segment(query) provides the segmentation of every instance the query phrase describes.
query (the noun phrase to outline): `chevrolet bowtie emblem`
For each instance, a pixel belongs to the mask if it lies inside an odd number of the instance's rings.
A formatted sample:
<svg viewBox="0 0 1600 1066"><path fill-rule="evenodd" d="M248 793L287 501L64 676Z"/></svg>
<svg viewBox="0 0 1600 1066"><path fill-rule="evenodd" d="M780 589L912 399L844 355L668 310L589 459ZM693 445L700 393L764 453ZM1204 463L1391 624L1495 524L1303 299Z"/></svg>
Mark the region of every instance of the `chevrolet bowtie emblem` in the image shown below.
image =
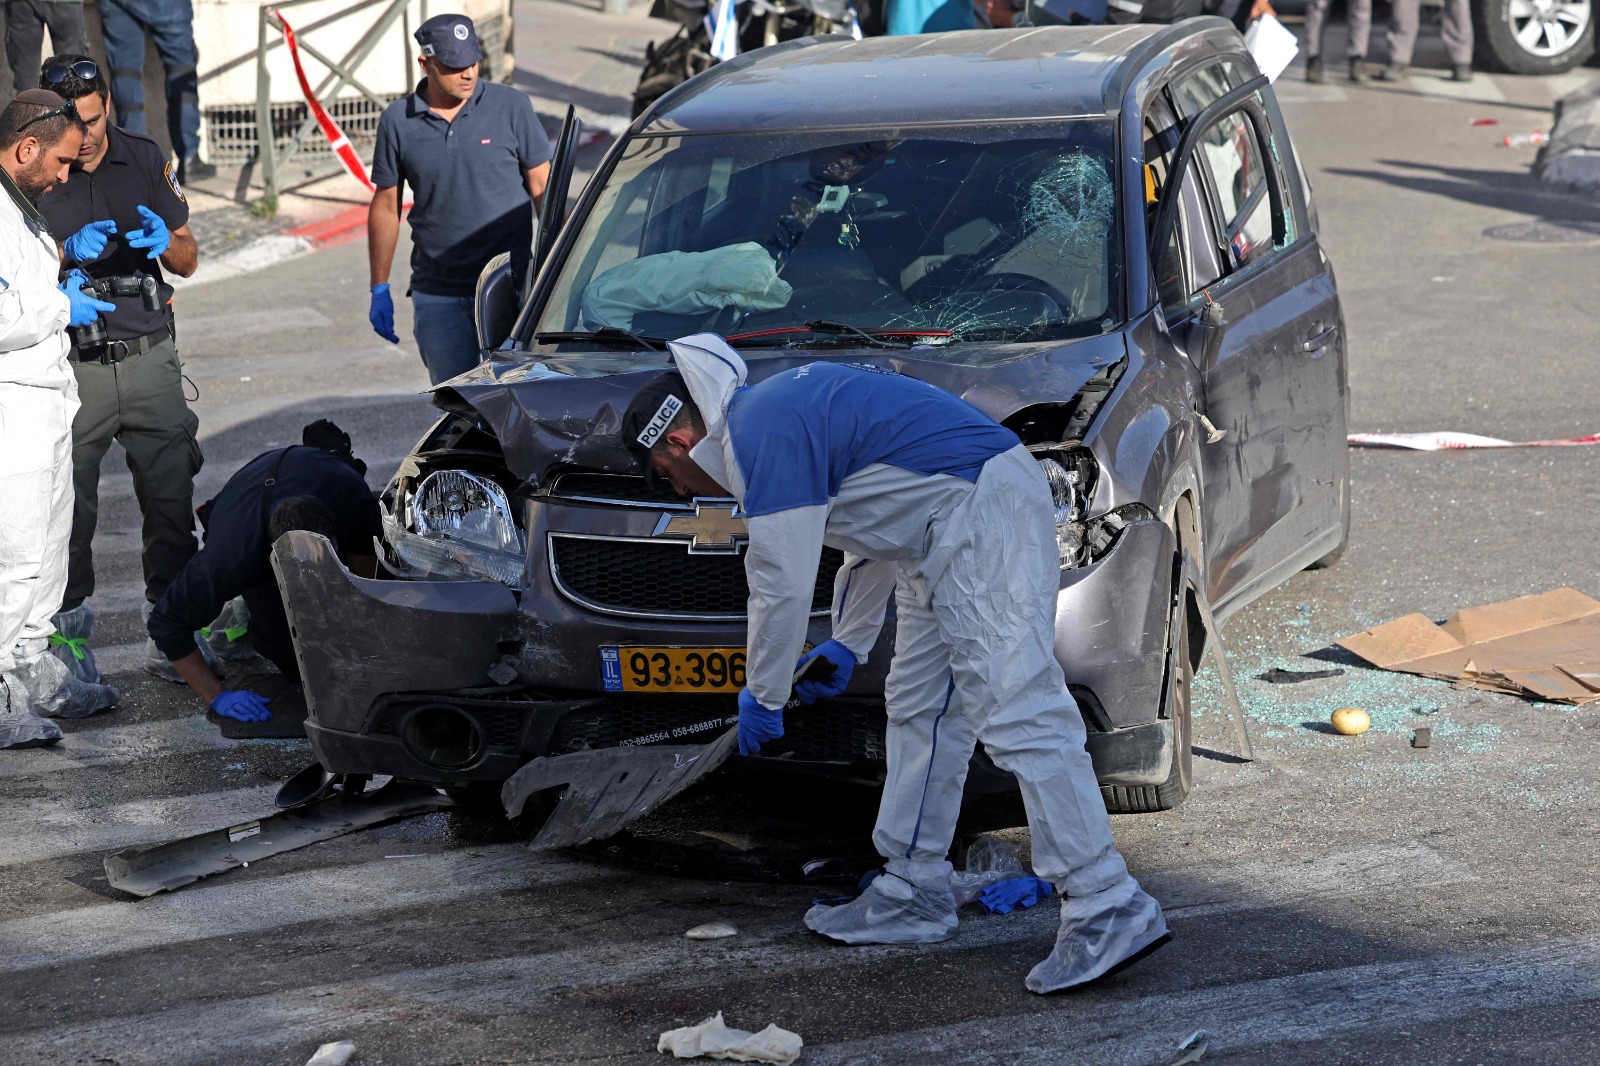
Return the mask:
<svg viewBox="0 0 1600 1066"><path fill-rule="evenodd" d="M688 552L692 554L715 553L737 553L748 538L745 520L735 516L735 508L731 504L706 502L695 499L695 515L662 514L653 535L657 537L688 540Z"/></svg>

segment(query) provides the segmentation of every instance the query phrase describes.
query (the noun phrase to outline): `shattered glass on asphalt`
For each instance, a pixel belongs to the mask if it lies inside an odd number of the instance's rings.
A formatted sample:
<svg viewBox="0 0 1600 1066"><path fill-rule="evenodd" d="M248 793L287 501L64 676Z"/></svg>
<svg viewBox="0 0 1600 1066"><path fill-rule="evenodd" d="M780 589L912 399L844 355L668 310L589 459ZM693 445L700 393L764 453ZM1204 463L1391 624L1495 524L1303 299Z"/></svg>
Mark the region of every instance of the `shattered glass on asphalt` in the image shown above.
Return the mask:
<svg viewBox="0 0 1600 1066"><path fill-rule="evenodd" d="M563 263L536 332L596 329L594 292L612 289L640 263L758 246L768 254L750 260L750 278L697 270L659 271L651 277L662 298L630 315L635 333L668 338L708 330L722 333L748 354L794 346L860 345L859 335L807 333L805 323L822 320L868 331L906 331L907 339L929 347L922 357L976 365L1004 358L1006 342L1060 341L1101 334L1118 320L1119 240L1112 125L1107 119L1083 119L970 129L642 138L633 142L610 176ZM773 300L751 300L749 293L773 292L772 269L785 287Z"/></svg>

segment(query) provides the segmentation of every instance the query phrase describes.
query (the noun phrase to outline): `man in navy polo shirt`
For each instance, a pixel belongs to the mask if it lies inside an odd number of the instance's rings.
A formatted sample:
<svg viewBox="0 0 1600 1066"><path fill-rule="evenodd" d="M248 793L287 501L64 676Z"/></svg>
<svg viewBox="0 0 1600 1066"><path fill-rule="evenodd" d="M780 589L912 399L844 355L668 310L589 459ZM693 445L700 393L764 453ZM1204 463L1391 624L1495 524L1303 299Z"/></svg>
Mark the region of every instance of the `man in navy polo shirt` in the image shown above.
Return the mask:
<svg viewBox="0 0 1600 1066"><path fill-rule="evenodd" d="M388 282L399 234L402 183L410 185L414 201L410 214L413 242L409 296L413 303L413 334L432 381L436 384L476 366L479 356L472 301L478 275L490 258L509 251L515 278L522 278L530 258L534 213L547 182L552 148L527 98L518 90L479 79L481 52L472 21L460 14L445 14L428 19L415 31L424 78L415 92L387 107L380 121L372 176L376 187L369 211L368 237L371 287L370 321L377 334L395 343L394 306Z"/></svg>

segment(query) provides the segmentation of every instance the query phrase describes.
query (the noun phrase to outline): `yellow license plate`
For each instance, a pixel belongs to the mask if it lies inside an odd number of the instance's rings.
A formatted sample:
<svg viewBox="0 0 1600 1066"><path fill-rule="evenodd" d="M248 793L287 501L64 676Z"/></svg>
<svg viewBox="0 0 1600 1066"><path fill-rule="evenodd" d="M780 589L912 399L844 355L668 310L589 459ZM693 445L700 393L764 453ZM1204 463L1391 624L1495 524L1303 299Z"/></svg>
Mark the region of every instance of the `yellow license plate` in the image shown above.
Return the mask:
<svg viewBox="0 0 1600 1066"><path fill-rule="evenodd" d="M600 648L603 686L606 691L670 693L736 693L745 685L746 650L742 648L617 646Z"/></svg>

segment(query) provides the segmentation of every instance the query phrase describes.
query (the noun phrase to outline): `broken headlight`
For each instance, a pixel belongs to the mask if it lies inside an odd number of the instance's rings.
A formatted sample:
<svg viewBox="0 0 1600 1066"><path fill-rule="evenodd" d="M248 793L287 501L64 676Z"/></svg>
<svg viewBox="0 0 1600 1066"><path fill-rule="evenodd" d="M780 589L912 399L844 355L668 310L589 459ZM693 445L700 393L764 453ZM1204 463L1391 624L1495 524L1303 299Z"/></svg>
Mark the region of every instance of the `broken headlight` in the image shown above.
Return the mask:
<svg viewBox="0 0 1600 1066"><path fill-rule="evenodd" d="M1087 517L1098 473L1098 467L1092 455L1084 449L1054 453L1038 460L1052 494L1057 543L1062 570L1073 569L1089 562L1087 546Z"/></svg>
<svg viewBox="0 0 1600 1066"><path fill-rule="evenodd" d="M419 483L404 505L406 520L404 526L393 516L384 516L385 538L404 576L423 577L489 579L520 588L524 559L524 539L514 520L506 493L493 479L458 470L442 470L430 474Z"/></svg>

